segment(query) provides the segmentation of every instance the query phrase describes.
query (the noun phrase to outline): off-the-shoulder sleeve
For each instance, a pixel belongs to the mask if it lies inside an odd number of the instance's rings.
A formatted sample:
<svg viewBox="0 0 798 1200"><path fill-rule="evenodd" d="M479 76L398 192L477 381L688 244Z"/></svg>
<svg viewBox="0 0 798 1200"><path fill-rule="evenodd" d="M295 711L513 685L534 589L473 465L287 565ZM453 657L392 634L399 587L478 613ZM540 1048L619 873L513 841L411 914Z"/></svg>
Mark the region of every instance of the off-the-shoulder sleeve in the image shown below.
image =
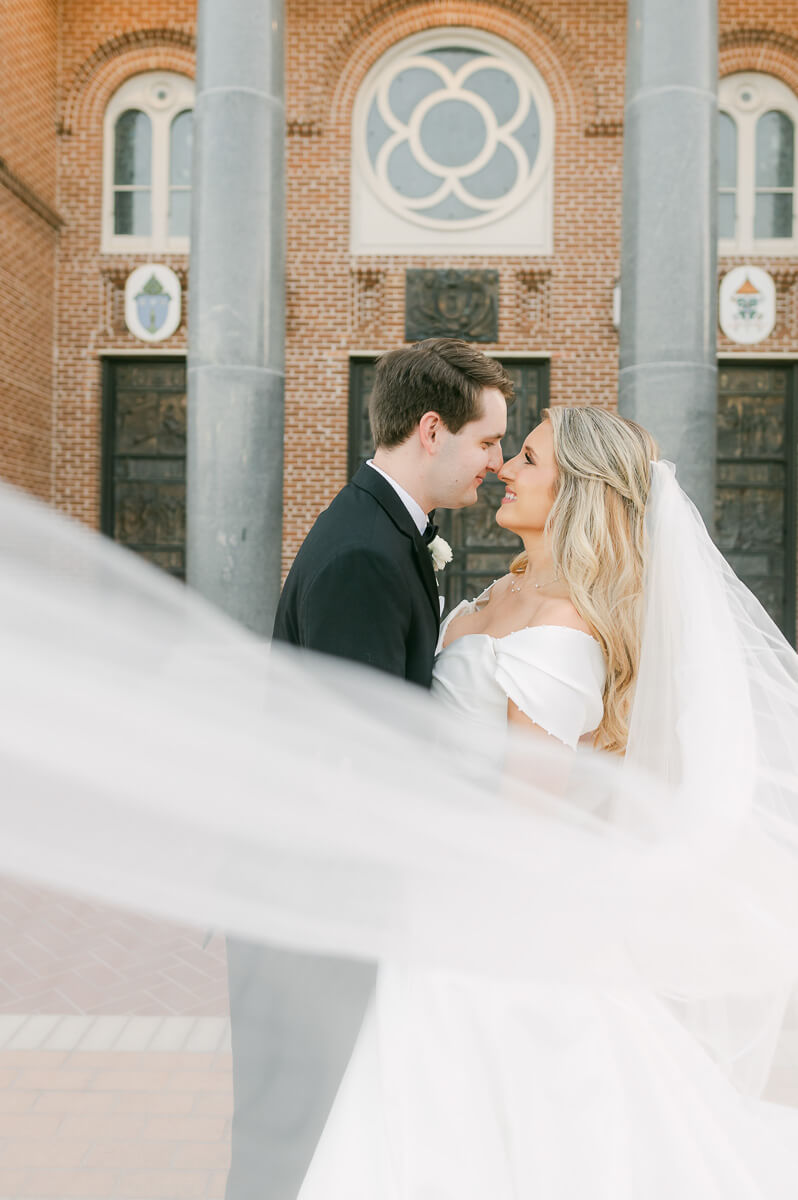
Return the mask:
<svg viewBox="0 0 798 1200"><path fill-rule="evenodd" d="M597 728L602 719L605 664L598 641L580 631L558 626L529 627L494 642L497 683L524 714L554 737L574 749L582 735Z"/></svg>

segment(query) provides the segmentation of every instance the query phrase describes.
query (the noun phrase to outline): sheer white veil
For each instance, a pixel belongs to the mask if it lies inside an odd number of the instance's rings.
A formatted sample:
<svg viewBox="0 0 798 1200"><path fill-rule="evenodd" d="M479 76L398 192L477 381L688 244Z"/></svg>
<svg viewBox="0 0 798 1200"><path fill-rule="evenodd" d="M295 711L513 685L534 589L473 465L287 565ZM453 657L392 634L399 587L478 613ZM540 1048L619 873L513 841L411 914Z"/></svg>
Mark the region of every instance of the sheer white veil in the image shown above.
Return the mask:
<svg viewBox="0 0 798 1200"><path fill-rule="evenodd" d="M631 722L626 763L648 770L682 797L686 835L751 894L752 902L761 904L760 917L774 935L772 971L753 972L746 987L692 1001L685 995L678 1007L682 1018L744 1086L756 1091L764 1083L787 999L794 984L798 831L798 656L747 587L737 578L709 537L700 515L676 481L673 463L654 463L646 517L648 543L642 652ZM740 929L730 924L724 935L733 956ZM781 983L776 943L784 936Z"/></svg>
<svg viewBox="0 0 798 1200"><path fill-rule="evenodd" d="M742 1088L761 1089L786 1000L798 974L798 658L721 557L667 464L656 464L647 518L649 544L642 657L625 762L582 749L575 756L535 737L490 742L450 716L422 690L337 661L270 650L181 586L113 545L7 488L0 493L0 769L3 775L0 871L193 924L305 949L429 965L595 987L652 990L667 1000Z"/></svg>

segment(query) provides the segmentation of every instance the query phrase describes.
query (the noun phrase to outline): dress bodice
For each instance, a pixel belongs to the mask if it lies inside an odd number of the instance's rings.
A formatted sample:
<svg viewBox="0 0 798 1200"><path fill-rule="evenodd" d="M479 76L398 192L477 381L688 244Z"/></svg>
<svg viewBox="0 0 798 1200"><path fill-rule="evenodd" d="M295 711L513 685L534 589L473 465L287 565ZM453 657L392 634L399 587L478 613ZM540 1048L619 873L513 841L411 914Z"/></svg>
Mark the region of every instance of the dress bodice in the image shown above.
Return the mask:
<svg viewBox="0 0 798 1200"><path fill-rule="evenodd" d="M535 723L573 749L581 736L598 728L603 714L603 692L607 668L598 640L580 630L554 625L531 626L497 638L484 634L466 634L443 648L447 627L455 616L479 608L487 595L488 589L473 601L464 601L447 616L441 627L431 689L438 700L457 711L466 719L493 731L506 727L508 697Z"/></svg>

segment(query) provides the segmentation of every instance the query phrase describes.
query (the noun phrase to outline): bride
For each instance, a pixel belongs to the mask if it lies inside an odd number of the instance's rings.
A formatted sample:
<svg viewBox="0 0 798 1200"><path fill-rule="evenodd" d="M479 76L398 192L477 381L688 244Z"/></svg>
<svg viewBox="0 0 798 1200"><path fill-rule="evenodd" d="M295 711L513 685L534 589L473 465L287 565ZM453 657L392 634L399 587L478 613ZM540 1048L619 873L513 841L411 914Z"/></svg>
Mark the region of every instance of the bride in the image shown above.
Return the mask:
<svg viewBox="0 0 798 1200"><path fill-rule="evenodd" d="M798 1161L798 1116L745 1101L667 1005L640 983L614 986L518 981L388 964L381 968L374 1000L299 1197L305 1200L586 1200L784 1200L795 1195ZM595 407L553 407L499 474L507 489L495 520L524 539L524 549L506 574L475 599L458 605L441 627L432 694L473 727L475 738L509 725L575 750L582 741L622 756L628 747L641 657L644 575L647 565L646 510L651 488L675 488L645 429ZM530 928L545 926L553 916L544 908L524 914ZM673 734L664 727L652 735L666 743ZM683 569L689 573L690 545L684 545ZM502 789L499 765L491 786Z"/></svg>
<svg viewBox="0 0 798 1200"><path fill-rule="evenodd" d="M432 697L375 672L273 652L164 575L16 494L0 489L0 813L0 869L34 881L252 940L380 962L376 994L304 1184L301 1200L794 1200L798 1175L798 1112L761 1101L798 969L798 657L723 559L645 431L601 409L553 407L502 472L507 491L496 520L522 537L525 553L482 596L455 609L442 628Z"/></svg>

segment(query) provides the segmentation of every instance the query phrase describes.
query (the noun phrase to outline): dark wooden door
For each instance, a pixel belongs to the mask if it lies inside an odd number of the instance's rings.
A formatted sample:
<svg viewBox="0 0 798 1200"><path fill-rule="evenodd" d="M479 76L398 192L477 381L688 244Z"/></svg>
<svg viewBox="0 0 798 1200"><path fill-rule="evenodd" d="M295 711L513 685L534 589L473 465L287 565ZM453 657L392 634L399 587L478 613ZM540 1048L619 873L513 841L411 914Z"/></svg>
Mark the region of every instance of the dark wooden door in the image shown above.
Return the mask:
<svg viewBox="0 0 798 1200"><path fill-rule="evenodd" d="M448 609L463 599L477 594L496 578L506 573L509 562L522 547L518 537L496 525L495 516L505 487L495 475L489 474L479 489L477 502L474 506L454 511L439 510L436 517L442 535L453 547L453 561L439 574L438 581ZM548 387L548 362L544 360L525 360L509 359L501 361L514 383L515 398L509 409L507 434L502 443L505 459L514 456L519 450L526 435L538 422L541 409L546 406ZM368 419L368 397L373 386L374 362L370 359L356 359L351 362L350 391L350 475L372 454L373 446Z"/></svg>
<svg viewBox="0 0 798 1200"><path fill-rule="evenodd" d="M108 359L104 363L103 529L109 536L181 579L185 574L186 439L186 361L158 359Z"/></svg>
<svg viewBox="0 0 798 1200"><path fill-rule="evenodd" d="M751 589L790 641L795 643L796 597L796 367L792 364L719 364L718 445L716 503L716 542L735 572Z"/></svg>

